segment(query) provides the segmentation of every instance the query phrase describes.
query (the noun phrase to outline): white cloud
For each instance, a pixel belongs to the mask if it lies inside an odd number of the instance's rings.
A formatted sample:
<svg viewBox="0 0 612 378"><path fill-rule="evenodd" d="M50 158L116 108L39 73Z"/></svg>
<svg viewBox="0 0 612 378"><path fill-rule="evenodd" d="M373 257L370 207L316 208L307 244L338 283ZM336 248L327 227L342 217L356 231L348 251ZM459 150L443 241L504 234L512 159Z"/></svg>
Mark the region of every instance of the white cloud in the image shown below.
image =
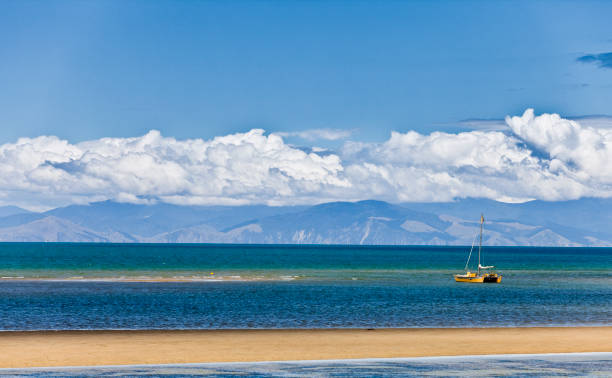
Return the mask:
<svg viewBox="0 0 612 378"><path fill-rule="evenodd" d="M230 204L277 201L281 199L300 202L302 196L309 198L314 193L324 193L327 186L340 188L350 184L338 174L343 168L337 155L322 156L290 147L277 135L264 135L264 130L253 130L247 133L218 137L208 141L197 139L179 141L161 136L156 130L137 138L106 138L72 145L55 137L23 138L16 143L0 146L0 190L4 195L4 202L10 202L11 193L28 193L32 200L47 198L49 202L65 202L67 196L77 198L106 198L133 202L148 198L177 203L203 204L212 203L226 203Z"/></svg>
<svg viewBox="0 0 612 378"><path fill-rule="evenodd" d="M177 140L153 131L137 138L106 138L73 144L52 136L25 138L0 146L0 201L37 208L109 199L125 202L144 203L159 201L180 204L306 204L337 200L381 199L395 202L414 201L446 201L463 197L483 197L506 201L522 201L530 199L561 200L590 196L612 197L612 129L588 126L550 114L536 115L529 109L521 117L507 117L505 130L479 130L455 134L439 132L425 135L412 131L405 133L394 132L386 142L380 144L346 141L339 152L298 149L286 143L280 134L267 135L261 130L217 137L211 140L194 139Z"/></svg>
<svg viewBox="0 0 612 378"><path fill-rule="evenodd" d="M612 143L610 130L579 126L577 122L563 119L557 115L544 114L536 118L529 108L522 117L507 118L506 131L474 131L455 134L436 132L429 135L423 135L412 131L404 134L394 133L388 141L379 145L353 143L345 145L344 161L354 161L354 167L347 167L347 172L355 170L361 173L365 170L371 171L370 178L385 182L389 187L388 193L392 193L398 201L425 201L448 200L459 197L484 197L511 202L533 199L556 200L573 199L585 196L608 197L612 195Z"/></svg>
<svg viewBox="0 0 612 378"><path fill-rule="evenodd" d="M506 121L514 133L523 140L548 155L549 170L553 172L562 172L570 175L581 181L592 185L603 184L612 184L612 129L604 128L585 127L575 121L563 119L558 114L546 114L536 117L532 109L528 109L521 117L506 117Z"/></svg>

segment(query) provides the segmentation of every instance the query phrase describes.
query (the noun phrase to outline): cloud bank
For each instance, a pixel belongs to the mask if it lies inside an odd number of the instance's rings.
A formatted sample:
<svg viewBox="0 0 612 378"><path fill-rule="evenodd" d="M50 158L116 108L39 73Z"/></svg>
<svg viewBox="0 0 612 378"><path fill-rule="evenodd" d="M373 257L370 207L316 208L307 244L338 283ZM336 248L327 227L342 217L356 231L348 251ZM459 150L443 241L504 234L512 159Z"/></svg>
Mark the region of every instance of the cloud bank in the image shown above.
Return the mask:
<svg viewBox="0 0 612 378"><path fill-rule="evenodd" d="M30 207L49 207L108 199L133 203L162 202L178 204L311 204L336 200L380 199L395 202L422 201L450 201L457 198L482 197L503 201L548 200L566 200L584 197L612 197L612 130L582 125L554 114L535 115L529 108L522 116L506 117L504 130L476 130L457 134L438 132L425 135L412 131L405 133L394 132L385 143L346 142L338 151L321 153L291 146L278 134L267 134L261 129L204 140L200 139L177 140L154 131L136 138L106 138L73 144L53 136L26 138L0 146L0 201Z"/></svg>

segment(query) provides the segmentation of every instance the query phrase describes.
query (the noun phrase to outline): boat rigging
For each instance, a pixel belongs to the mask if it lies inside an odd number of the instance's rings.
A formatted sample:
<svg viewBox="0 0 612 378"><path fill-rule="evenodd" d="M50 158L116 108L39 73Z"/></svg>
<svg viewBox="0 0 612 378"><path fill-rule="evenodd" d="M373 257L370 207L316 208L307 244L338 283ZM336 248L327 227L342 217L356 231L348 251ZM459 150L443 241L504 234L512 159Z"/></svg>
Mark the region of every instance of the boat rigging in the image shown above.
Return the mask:
<svg viewBox="0 0 612 378"><path fill-rule="evenodd" d="M478 264L476 273L469 270L469 264L474 246L473 242L465 267L465 274L455 274L454 277L456 282L483 283L501 283L502 275L498 274L494 271L495 267L493 266L485 266L481 265L481 258L484 223L484 217L481 213L480 224L480 233L478 251ZM480 272L484 270L484 274Z"/></svg>

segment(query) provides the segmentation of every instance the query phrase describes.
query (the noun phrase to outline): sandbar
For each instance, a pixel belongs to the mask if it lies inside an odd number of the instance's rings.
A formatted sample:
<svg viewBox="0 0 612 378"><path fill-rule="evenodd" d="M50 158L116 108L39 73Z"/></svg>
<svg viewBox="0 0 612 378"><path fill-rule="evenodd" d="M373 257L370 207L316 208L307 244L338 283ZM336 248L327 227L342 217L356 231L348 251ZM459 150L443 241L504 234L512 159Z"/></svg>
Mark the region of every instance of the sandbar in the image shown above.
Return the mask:
<svg viewBox="0 0 612 378"><path fill-rule="evenodd" d="M528 327L524 328L458 328L384 329L305 329L233 330L58 331L10 331L0 332L0 368L71 366L162 364L221 362L285 361L302 360L346 359L505 354L600 352L612 352L612 327Z"/></svg>

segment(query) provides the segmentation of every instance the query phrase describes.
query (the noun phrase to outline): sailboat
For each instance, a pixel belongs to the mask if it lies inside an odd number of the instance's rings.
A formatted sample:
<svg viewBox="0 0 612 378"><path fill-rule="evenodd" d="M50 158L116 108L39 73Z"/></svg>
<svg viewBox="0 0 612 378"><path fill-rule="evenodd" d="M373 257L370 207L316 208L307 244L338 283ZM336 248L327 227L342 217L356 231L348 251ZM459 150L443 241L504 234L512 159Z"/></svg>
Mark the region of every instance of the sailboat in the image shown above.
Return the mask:
<svg viewBox="0 0 612 378"><path fill-rule="evenodd" d="M473 242L465 267L465 274L455 274L454 277L456 282L485 283L501 283L502 276L490 270L496 268L493 266L485 266L481 265L481 256L483 235L484 217L481 213L480 226L480 235L478 251L478 265L477 272L471 272L469 269L469 264L474 246ZM482 274L481 271L485 271Z"/></svg>

